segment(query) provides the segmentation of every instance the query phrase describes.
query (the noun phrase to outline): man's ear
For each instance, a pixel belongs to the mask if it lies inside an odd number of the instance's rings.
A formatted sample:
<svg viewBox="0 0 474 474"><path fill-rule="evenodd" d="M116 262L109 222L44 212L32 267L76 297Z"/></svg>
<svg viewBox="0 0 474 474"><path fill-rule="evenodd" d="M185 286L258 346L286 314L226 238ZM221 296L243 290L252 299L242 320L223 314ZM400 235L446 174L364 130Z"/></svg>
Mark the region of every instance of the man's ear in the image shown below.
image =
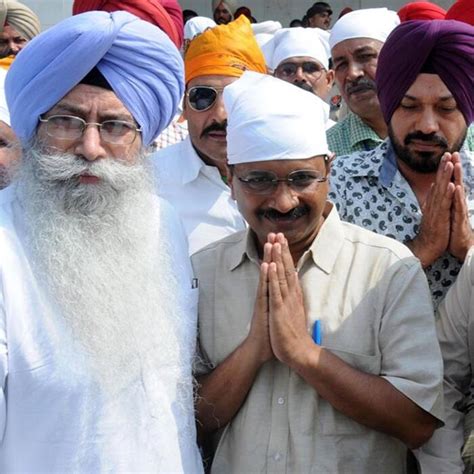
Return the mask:
<svg viewBox="0 0 474 474"><path fill-rule="evenodd" d="M335 79L335 72L333 69L329 69L326 73L326 78L328 89L327 88L328 92L332 87L334 83Z"/></svg>
<svg viewBox="0 0 474 474"><path fill-rule="evenodd" d="M233 177L234 179L233 170L233 165L230 165L226 163L225 167L226 175L226 179L227 183L230 188L231 192L231 196L233 200L235 200L233 186Z"/></svg>
<svg viewBox="0 0 474 474"><path fill-rule="evenodd" d="M336 157L336 154L334 153L329 153L329 154L325 156L325 160L326 170L327 174L329 174L332 166L332 163Z"/></svg>

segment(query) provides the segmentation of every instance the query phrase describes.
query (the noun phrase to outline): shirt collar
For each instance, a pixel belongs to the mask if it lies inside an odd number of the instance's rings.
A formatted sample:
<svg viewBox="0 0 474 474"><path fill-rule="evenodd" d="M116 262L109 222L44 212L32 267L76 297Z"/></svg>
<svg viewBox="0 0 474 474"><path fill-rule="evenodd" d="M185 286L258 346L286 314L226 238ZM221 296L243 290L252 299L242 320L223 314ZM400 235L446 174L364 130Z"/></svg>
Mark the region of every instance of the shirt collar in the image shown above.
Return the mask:
<svg viewBox="0 0 474 474"><path fill-rule="evenodd" d="M187 165L180 167L182 172L181 176L183 185L188 184L196 179L205 164L198 155L193 146L189 135L183 141L182 154L187 157L183 161Z"/></svg>
<svg viewBox="0 0 474 474"><path fill-rule="evenodd" d="M398 171L398 166L394 149L389 139L386 140L387 147L384 153L380 169L379 179L381 184L386 187L389 187L392 183L396 174Z"/></svg>
<svg viewBox="0 0 474 474"><path fill-rule="evenodd" d="M368 125L357 115L352 112L350 112L348 116L349 127L350 133L350 143L351 149L356 148L360 144L366 141L370 141L372 142L379 143L383 141L375 132L372 128Z"/></svg>
<svg viewBox="0 0 474 474"><path fill-rule="evenodd" d="M325 220L311 246L303 255L298 263L299 270L310 257L315 264L327 274L331 273L339 253L344 241L344 230L335 206L331 203L327 202L325 215ZM228 263L228 268L231 272L245 261L251 261L259 265L260 261L257 250L255 234L249 227L232 248L227 252Z"/></svg>

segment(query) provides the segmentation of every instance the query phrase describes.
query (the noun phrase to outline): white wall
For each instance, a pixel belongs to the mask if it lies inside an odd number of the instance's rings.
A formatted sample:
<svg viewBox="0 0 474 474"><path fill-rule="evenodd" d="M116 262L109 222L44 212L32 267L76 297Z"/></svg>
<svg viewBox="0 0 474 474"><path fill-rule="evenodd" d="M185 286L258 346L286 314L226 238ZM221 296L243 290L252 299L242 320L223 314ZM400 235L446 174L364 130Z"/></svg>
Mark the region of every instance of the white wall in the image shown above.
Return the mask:
<svg viewBox="0 0 474 474"><path fill-rule="evenodd" d="M243 5L249 7L252 11L254 17L259 21L267 20L271 19L280 21L284 26L288 26L289 22L294 18L301 18L314 1L288 0L241 0ZM73 0L19 0L34 10L39 16L44 29L71 15ZM345 6L349 6L355 9L382 6L397 10L410 0L392 0L385 2L382 0L325 0L332 6L336 17ZM193 9L203 16L211 16L211 0L181 0L180 3L183 9ZM449 8L454 2L454 0L434 0L433 2L445 8Z"/></svg>

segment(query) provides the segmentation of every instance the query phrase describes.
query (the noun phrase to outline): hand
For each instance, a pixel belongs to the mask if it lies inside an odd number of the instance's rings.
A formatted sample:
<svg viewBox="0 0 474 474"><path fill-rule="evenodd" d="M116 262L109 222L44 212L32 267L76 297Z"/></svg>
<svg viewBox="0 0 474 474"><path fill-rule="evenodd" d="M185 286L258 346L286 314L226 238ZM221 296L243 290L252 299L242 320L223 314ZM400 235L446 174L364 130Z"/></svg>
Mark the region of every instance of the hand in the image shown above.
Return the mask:
<svg viewBox="0 0 474 474"><path fill-rule="evenodd" d="M271 343L275 356L282 362L290 366L297 365L299 360L306 352L307 344L312 344L312 340L307 331L307 322L302 292L287 241L282 234L277 234L275 242L272 246L271 261L268 270L269 290L270 334Z"/></svg>
<svg viewBox="0 0 474 474"><path fill-rule="evenodd" d="M450 237L448 251L460 261L464 261L466 254L470 247L474 245L474 235L469 221L469 217L464 188L463 179L462 166L459 153L455 152L452 157L452 161L454 165L453 175L455 188L451 216Z"/></svg>
<svg viewBox="0 0 474 474"><path fill-rule="evenodd" d="M445 153L440 162L436 175L435 181L432 185L425 202L422 206L422 218L419 233L413 240L406 244L420 260L424 269L430 265L442 255L448 248L450 238L451 216L451 210L455 186L451 181L454 169L451 154Z"/></svg>
<svg viewBox="0 0 474 474"><path fill-rule="evenodd" d="M264 252L263 261L260 267L260 275L253 315L249 334L246 341L249 347L256 353L258 358L262 364L267 361L273 358L274 356L270 341L269 324L268 286L268 270L271 257L271 253L272 243L266 243L264 247ZM271 241L273 237L268 236Z"/></svg>

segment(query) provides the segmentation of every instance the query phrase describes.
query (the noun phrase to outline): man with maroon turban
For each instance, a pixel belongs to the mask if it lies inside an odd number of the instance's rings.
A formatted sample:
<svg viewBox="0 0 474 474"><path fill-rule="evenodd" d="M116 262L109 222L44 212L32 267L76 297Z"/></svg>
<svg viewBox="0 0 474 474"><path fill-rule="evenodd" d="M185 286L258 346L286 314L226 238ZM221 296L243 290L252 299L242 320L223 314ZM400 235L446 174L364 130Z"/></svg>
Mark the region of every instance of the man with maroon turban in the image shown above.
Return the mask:
<svg viewBox="0 0 474 474"><path fill-rule="evenodd" d="M332 196L343 219L404 242L420 260L425 269L431 289L434 303L438 304L454 281L469 248L474 242L472 227L474 220L474 155L463 147L468 128L474 118L474 27L457 21L435 20L403 22L389 36L380 53L376 77L376 82L381 109L388 126L389 137L373 151L358 152L334 162L331 182Z"/></svg>
<svg viewBox="0 0 474 474"><path fill-rule="evenodd" d="M458 0L447 12L446 19L462 21L471 25L474 25L474 2L471 0Z"/></svg>
<svg viewBox="0 0 474 474"><path fill-rule="evenodd" d="M111 12L122 10L129 12L142 19L157 26L164 31L176 46L180 48L183 41L183 20L181 7L176 0L75 0L73 6L73 15L96 10Z"/></svg>

